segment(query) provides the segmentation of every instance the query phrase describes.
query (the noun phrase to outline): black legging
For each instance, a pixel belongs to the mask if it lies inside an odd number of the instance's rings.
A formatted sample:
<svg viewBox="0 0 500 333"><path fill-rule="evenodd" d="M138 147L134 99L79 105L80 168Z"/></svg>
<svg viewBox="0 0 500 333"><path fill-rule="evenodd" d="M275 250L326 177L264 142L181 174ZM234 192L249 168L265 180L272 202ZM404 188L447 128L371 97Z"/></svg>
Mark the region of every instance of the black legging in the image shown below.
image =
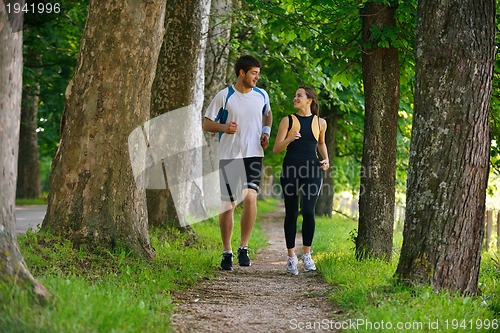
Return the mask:
<svg viewBox="0 0 500 333"><path fill-rule="evenodd" d="M297 222L299 202L299 196L301 200L301 207L303 219L302 228L303 246L311 246L315 229L315 206L322 184L322 174L318 159L294 159L285 157L280 181L283 193L286 213L284 224L285 237L287 249L295 248L295 239L297 228Z"/></svg>

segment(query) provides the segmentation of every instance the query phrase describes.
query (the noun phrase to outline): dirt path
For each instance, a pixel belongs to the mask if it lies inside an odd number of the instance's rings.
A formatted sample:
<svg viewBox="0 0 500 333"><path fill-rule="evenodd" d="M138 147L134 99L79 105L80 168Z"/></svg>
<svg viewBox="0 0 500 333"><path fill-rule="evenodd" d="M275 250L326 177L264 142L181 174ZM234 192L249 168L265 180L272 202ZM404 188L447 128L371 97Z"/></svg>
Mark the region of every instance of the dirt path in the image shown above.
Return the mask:
<svg viewBox="0 0 500 333"><path fill-rule="evenodd" d="M263 232L267 234L269 247L261 250L253 260L251 267L239 267L236 262L232 271L220 271L214 279L201 282L186 292L172 295L174 301L179 303L178 311L172 316L171 323L174 332L295 332L299 331L316 332L334 332L334 326L330 323L342 319L328 299L331 287L321 279L319 274L315 272L304 273L299 259L299 276L286 275L286 255L282 225L284 211L277 211L262 216L260 222ZM297 235L297 249L301 249L301 237Z"/></svg>

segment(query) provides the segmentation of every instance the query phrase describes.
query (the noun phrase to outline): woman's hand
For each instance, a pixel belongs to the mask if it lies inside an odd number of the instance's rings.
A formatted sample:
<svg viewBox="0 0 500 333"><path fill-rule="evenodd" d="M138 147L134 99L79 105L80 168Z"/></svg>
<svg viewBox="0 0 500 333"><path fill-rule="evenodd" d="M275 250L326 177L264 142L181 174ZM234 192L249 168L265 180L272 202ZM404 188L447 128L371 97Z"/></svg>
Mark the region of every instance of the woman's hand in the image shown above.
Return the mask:
<svg viewBox="0 0 500 333"><path fill-rule="evenodd" d="M301 136L300 132L298 131L293 131L287 139L290 141L288 142L292 142L300 138Z"/></svg>
<svg viewBox="0 0 500 333"><path fill-rule="evenodd" d="M330 166L329 163L328 159L323 159L325 160L320 161L320 165L323 170L328 170Z"/></svg>

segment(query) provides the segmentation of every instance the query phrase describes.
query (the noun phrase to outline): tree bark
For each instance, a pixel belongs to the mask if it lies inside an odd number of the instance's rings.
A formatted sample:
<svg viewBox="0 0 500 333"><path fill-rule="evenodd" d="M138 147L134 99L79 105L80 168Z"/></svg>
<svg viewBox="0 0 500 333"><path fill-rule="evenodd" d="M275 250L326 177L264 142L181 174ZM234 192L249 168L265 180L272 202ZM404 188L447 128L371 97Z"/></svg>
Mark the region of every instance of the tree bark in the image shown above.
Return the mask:
<svg viewBox="0 0 500 333"><path fill-rule="evenodd" d="M74 75L66 91L66 103L61 122L61 138L52 166L47 213L42 225L42 230L49 230L62 235L77 245L87 245L91 247L123 248L138 256L153 258L153 250L149 239L145 190L136 185L131 163L146 163L133 160L129 153L128 139L133 130L149 119L150 93L159 52L161 46L165 7L165 1L103 1L92 0L90 4L86 26L82 37L77 64Z"/></svg>
<svg viewBox="0 0 500 333"><path fill-rule="evenodd" d="M203 111L207 108L213 98L217 93L228 85L228 79L227 75L228 71L229 41L231 30L231 19L229 15L232 9L232 0L212 0L211 4L208 35L205 56L205 81L204 100Z"/></svg>
<svg viewBox="0 0 500 333"><path fill-rule="evenodd" d="M32 276L27 267L18 246L15 228L16 223L15 214L15 198L17 171L18 143L20 127L20 118L22 87L22 32L12 27L4 5L0 5L0 57L0 175L0 233L0 280L12 285L20 284L31 289L43 300L48 299L49 294L45 287Z"/></svg>
<svg viewBox="0 0 500 333"><path fill-rule="evenodd" d="M21 119L19 145L18 171L16 197L29 199L38 198L41 193L40 166L39 158L37 129L38 127L38 107L40 87L39 83L35 83L30 86L23 87L23 100L21 108ZM30 49L27 56L35 60L37 57L34 50Z"/></svg>
<svg viewBox="0 0 500 333"><path fill-rule="evenodd" d="M232 22L230 15L233 7L233 0L212 0L209 19L209 25L207 43L205 54L205 80L204 101L202 111L202 118L205 111L217 92L223 89L230 84L228 74L230 75L228 63L229 53L229 46ZM204 136L207 145L203 151L203 173L206 175L219 169L219 149L218 134L205 131ZM208 196L206 198L207 207L218 207L220 204L219 184L218 177L205 177L204 189L211 188L214 195Z"/></svg>
<svg viewBox="0 0 500 333"><path fill-rule="evenodd" d="M167 2L165 25L166 33L160 53L151 99L151 118L156 117L154 126L150 126L148 133L154 159L164 164L164 173L167 177L157 184L147 184L148 212L152 225L164 225L167 221L179 227L188 227L190 219L202 219L206 216L204 203L203 179L203 137L201 113L203 100L205 35L208 27L208 17L210 5L208 0L174 0ZM153 152L155 146L162 147L159 152Z"/></svg>
<svg viewBox="0 0 500 333"><path fill-rule="evenodd" d="M327 124L327 131L325 134L325 141L328 149L329 161L331 168L323 173L323 181L322 190L318 198L315 208L315 214L319 216L325 216L332 217L333 209L333 202L335 189L333 175L334 177L334 170L335 143L336 145L335 139L337 131L339 116L337 106L323 108L320 116L326 120Z"/></svg>
<svg viewBox="0 0 500 333"><path fill-rule="evenodd" d="M489 122L488 117L495 56L495 2L483 0L466 0L461 2L455 1L420 1L418 9L416 56L415 102L407 186L407 206L404 230L404 239L396 274L401 280L414 284L431 283L437 290L444 289L470 294L477 294L484 226L485 200L489 169Z"/></svg>
<svg viewBox="0 0 500 333"><path fill-rule="evenodd" d="M356 258L361 259L368 257L375 257L387 260L391 258L393 233L395 196L397 119L399 103L399 83L400 77L398 55L397 49L391 46L386 48L376 46L365 48L362 55L365 104L365 115L363 153L361 167L358 234L356 238ZM364 44L372 43L370 28L375 25L380 28L395 25L395 7L368 2L362 11L362 38Z"/></svg>

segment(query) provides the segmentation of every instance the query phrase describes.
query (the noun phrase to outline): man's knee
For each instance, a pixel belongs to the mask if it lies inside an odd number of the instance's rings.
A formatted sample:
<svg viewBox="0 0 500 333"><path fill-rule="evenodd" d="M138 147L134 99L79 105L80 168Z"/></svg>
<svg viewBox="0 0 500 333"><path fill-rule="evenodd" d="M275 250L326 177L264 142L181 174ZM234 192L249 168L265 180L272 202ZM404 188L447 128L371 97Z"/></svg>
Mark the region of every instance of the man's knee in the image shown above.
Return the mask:
<svg viewBox="0 0 500 333"><path fill-rule="evenodd" d="M257 191L251 188L248 188L243 190L243 200L244 204L250 204L255 203L256 205L258 195Z"/></svg>
<svg viewBox="0 0 500 333"><path fill-rule="evenodd" d="M220 210L220 214L228 213L232 213L235 207L235 203L230 201L221 201Z"/></svg>

